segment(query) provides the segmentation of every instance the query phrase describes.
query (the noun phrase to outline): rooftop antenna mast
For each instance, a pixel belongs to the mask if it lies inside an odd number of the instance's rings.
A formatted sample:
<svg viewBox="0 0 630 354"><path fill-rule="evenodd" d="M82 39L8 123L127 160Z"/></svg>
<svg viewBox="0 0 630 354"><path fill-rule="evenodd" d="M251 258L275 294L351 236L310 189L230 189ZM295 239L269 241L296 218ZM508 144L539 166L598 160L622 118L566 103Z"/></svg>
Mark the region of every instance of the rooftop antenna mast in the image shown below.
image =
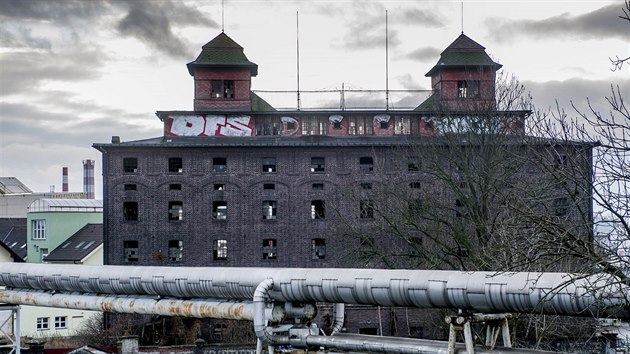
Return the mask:
<svg viewBox="0 0 630 354"><path fill-rule="evenodd" d="M389 94L388 77L389 73L388 64L388 12L387 9L385 15L386 24L385 28L386 34L385 42L386 46L386 64L386 110L389 110Z"/></svg>
<svg viewBox="0 0 630 354"><path fill-rule="evenodd" d="M296 52L297 64L297 110L301 110L300 84L300 62L299 41L299 11L296 11L296 48L297 54Z"/></svg>
<svg viewBox="0 0 630 354"><path fill-rule="evenodd" d="M224 31L224 0L222 0L221 3L221 29L223 33Z"/></svg>
<svg viewBox="0 0 630 354"><path fill-rule="evenodd" d="M461 34L465 33L464 32L464 3L462 0L461 5Z"/></svg>

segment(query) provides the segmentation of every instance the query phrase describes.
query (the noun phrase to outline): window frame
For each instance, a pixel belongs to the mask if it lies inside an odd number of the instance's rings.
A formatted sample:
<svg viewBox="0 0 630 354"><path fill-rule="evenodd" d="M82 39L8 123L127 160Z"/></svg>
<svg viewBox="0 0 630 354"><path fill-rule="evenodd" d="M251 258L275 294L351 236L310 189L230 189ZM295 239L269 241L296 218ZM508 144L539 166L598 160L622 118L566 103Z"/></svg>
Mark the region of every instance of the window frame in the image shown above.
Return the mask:
<svg viewBox="0 0 630 354"><path fill-rule="evenodd" d="M326 240L323 238L313 238L311 242L311 248L312 260L324 260L326 257Z"/></svg>
<svg viewBox="0 0 630 354"><path fill-rule="evenodd" d="M168 221L175 222L179 222L183 221L183 201L179 201L175 200L173 201L169 201L168 204ZM175 216L176 206L179 211Z"/></svg>
<svg viewBox="0 0 630 354"><path fill-rule="evenodd" d="M276 173L277 171L277 161L275 157L263 157L262 160L262 173Z"/></svg>
<svg viewBox="0 0 630 354"><path fill-rule="evenodd" d="M36 330L49 330L50 328L50 318L48 317L37 317L36 320Z"/></svg>
<svg viewBox="0 0 630 354"><path fill-rule="evenodd" d="M277 239L263 239L262 242L262 255L263 259L268 260L273 260L277 259Z"/></svg>
<svg viewBox="0 0 630 354"><path fill-rule="evenodd" d="M325 157L321 157L317 156L319 157L311 157L310 170L311 173L324 173L326 168L326 166Z"/></svg>
<svg viewBox="0 0 630 354"><path fill-rule="evenodd" d="M46 219L33 219L35 220L31 220L32 232L32 240L46 240Z"/></svg>
<svg viewBox="0 0 630 354"><path fill-rule="evenodd" d="M265 220L276 220L277 218L277 201L273 200L266 200L262 201L262 219Z"/></svg>
<svg viewBox="0 0 630 354"><path fill-rule="evenodd" d="M137 173L138 171L138 158L134 157L123 157L123 173Z"/></svg>
<svg viewBox="0 0 630 354"><path fill-rule="evenodd" d="M69 316L55 316L54 319L54 328L57 329L67 329L67 317Z"/></svg>
<svg viewBox="0 0 630 354"><path fill-rule="evenodd" d="M183 240L169 240L168 243L167 256L169 261L172 262L181 262L183 258Z"/></svg>
<svg viewBox="0 0 630 354"><path fill-rule="evenodd" d="M168 160L168 172L171 173L176 173L180 174L183 173L183 158L179 157L169 157Z"/></svg>
<svg viewBox="0 0 630 354"><path fill-rule="evenodd" d="M134 201L124 201L123 204L123 220L126 221L138 221L139 217L139 209L138 202Z"/></svg>
<svg viewBox="0 0 630 354"><path fill-rule="evenodd" d="M221 200L214 200L212 204L212 215L213 219L218 220L227 220L228 212L228 205L227 201ZM224 212L219 212L219 209L224 209Z"/></svg>
<svg viewBox="0 0 630 354"><path fill-rule="evenodd" d="M225 239L215 239L217 240L213 240L213 260L218 260L222 261L228 259L228 247L227 240Z"/></svg>
<svg viewBox="0 0 630 354"><path fill-rule="evenodd" d="M123 255L125 263L135 263L139 261L139 241L135 240L124 240L123 243Z"/></svg>

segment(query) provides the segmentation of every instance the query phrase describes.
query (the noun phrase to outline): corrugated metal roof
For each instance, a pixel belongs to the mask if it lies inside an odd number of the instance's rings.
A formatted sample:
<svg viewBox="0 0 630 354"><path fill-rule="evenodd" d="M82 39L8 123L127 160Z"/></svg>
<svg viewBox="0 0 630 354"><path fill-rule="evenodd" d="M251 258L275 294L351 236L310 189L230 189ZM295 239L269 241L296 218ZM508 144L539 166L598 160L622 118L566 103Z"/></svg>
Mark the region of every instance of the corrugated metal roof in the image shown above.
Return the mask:
<svg viewBox="0 0 630 354"><path fill-rule="evenodd" d="M34 201L29 206L27 211L32 212L66 211L77 212L102 212L103 204L102 200L88 199L55 199L43 198Z"/></svg>
<svg viewBox="0 0 630 354"><path fill-rule="evenodd" d="M30 194L33 192L28 187L21 182L15 177L0 177L0 194Z"/></svg>

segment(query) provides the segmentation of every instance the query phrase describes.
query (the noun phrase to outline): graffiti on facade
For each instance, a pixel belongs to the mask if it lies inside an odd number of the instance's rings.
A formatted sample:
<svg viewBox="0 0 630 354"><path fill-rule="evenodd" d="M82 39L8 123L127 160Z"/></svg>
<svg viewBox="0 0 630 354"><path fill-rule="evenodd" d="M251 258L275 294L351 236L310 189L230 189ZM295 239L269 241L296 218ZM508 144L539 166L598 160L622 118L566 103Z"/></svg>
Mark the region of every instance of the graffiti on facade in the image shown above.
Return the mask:
<svg viewBox="0 0 630 354"><path fill-rule="evenodd" d="M181 116L169 116L165 122L165 134L171 136L252 136L254 131L252 116L235 116L213 115L183 115Z"/></svg>

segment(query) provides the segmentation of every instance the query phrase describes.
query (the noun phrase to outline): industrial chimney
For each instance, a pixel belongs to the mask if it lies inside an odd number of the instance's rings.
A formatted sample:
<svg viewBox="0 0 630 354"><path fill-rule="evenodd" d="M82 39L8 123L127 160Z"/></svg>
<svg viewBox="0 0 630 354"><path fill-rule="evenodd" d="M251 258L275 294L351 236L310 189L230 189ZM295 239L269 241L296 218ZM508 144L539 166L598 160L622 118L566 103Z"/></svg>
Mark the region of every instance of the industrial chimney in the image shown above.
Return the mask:
<svg viewBox="0 0 630 354"><path fill-rule="evenodd" d="M69 192L68 177L68 167L62 167L62 192Z"/></svg>
<svg viewBox="0 0 630 354"><path fill-rule="evenodd" d="M87 195L87 199L95 199L95 193L94 170L94 160L83 160L84 182L83 190Z"/></svg>

